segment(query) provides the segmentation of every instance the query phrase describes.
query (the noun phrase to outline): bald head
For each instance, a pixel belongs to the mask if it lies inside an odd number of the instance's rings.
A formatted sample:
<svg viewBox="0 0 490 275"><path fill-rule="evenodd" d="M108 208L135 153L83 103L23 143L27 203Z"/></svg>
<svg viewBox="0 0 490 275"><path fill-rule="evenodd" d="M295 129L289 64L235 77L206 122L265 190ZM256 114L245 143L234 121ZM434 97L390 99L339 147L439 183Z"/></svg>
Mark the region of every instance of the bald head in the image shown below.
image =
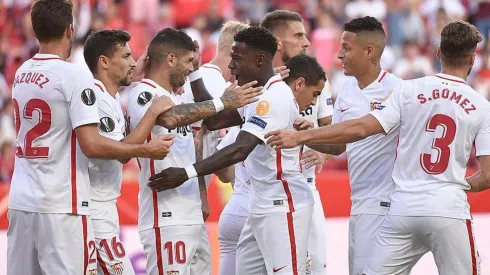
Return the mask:
<svg viewBox="0 0 490 275"><path fill-rule="evenodd" d="M366 16L367 17L357 18L352 20L344 24L343 28L344 32L349 32L355 34L355 40L359 43L366 48L370 46L374 47L374 56L380 59L384 50L386 43L386 35L383 28L382 24L374 17Z"/></svg>

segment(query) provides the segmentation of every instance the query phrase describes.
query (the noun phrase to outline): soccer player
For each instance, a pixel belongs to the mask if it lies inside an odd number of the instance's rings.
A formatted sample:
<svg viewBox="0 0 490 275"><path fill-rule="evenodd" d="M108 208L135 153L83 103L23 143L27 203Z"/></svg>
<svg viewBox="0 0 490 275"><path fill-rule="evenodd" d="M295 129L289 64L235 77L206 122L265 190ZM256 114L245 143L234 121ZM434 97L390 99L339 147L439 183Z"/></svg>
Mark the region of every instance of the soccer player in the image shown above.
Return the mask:
<svg viewBox="0 0 490 275"><path fill-rule="evenodd" d="M174 188L191 178L209 174L245 160L245 165L250 176L251 188L249 216L239 240L237 251L236 274L271 274L275 273L298 274L305 274L306 253L311 215L314 201L311 192L301 171L299 147L289 150L277 151L264 144L264 133L274 129L293 129L293 123L299 116L299 112L315 102L322 90L326 80L324 71L313 58L305 56L297 56L308 64L308 77L295 79L292 90L273 70L272 60L277 48L277 41L269 31L260 27L251 27L236 34L232 50L232 59L229 65L232 74L236 76L240 84L254 79L258 79L258 85L264 85L265 89L258 102L245 106L244 111L246 120L234 143L222 149L204 161L182 168L169 168L152 177L149 186L158 191Z"/></svg>
<svg viewBox="0 0 490 275"><path fill-rule="evenodd" d="M127 32L120 30L102 30L89 35L84 47L84 58L95 79L95 94L98 99L99 116L100 120L99 133L108 138L126 143L140 144L145 141L155 123L157 115L169 109L173 104L168 97L161 97L155 100L135 131L126 136L126 123L120 103L119 88L131 84L132 75L136 65L131 53L128 43L131 37ZM89 176L91 184L91 218L94 229L97 250L98 272L102 274L109 274L128 275L135 274L130 261L119 238L119 221L116 203L117 199L120 195L122 179L122 164L127 163L130 159L120 160L89 159ZM170 139L173 135L167 135Z"/></svg>
<svg viewBox="0 0 490 275"><path fill-rule="evenodd" d="M375 242L364 270L364 274L408 274L417 261L428 251L432 251L440 274L479 274L479 258L476 250L468 201L465 191L476 191L488 186L490 179L490 102L467 85L465 81L474 64L477 44L483 39L477 29L469 23L457 21L445 26L441 33L441 40L437 55L442 65L441 73L399 83L389 98L368 115L323 128L297 132L275 131L268 134L268 143L279 148L295 147L299 144L338 144L354 142L381 133L388 133L399 124L400 130L398 152L392 176L395 186L390 196L391 207L378 231ZM465 180L466 166L474 143L482 171Z"/></svg>
<svg viewBox="0 0 490 275"><path fill-rule="evenodd" d="M320 172L327 157L323 154L305 147L302 154L303 172L312 191L315 202L312 217L311 231L309 236L308 259L307 269L309 273L318 275L322 274L326 274L326 244L327 246L325 217L319 192L316 187L316 172ZM283 65L294 56L301 54L305 54L311 45L308 39L303 23L303 19L299 13L284 10L276 10L265 15L260 25L270 30L278 41L278 49L274 57L273 63L275 67ZM314 124L314 127L329 125L331 122L333 112L331 95L327 81L323 91L314 105L308 107L300 113L302 117Z"/></svg>
<svg viewBox="0 0 490 275"><path fill-rule="evenodd" d="M98 127L99 119L98 115L97 98L94 92L94 81L90 72L83 67L65 62L69 56L74 36L72 6L69 2L62 0L38 0L33 5L31 11L34 32L40 43L39 53L25 62L16 72L13 89L13 99L17 137L16 159L9 197L9 221L7 255L7 275L54 274L83 275L96 273L96 247L91 219L87 218L90 213L90 186L88 171L88 158L113 159L126 159L136 156L163 159L167 154L172 141L156 138L151 144L129 145L99 136Z"/></svg>
<svg viewBox="0 0 490 275"><path fill-rule="evenodd" d="M193 61L195 46L190 37L183 31L167 28L157 33L150 43L148 50L149 62L147 75L129 94L127 105L127 114L131 132L144 116L156 96L169 97L176 105L158 117L156 124L148 137L148 141L158 135L171 133L176 135L174 143L167 158L161 161L155 161L145 158L138 159L141 166L140 179L139 214L139 231L147 259L147 274L159 274L177 272L182 275L193 274L211 274L210 260L210 248L201 210L201 202L198 184L195 178L178 188L159 193L147 187L149 177L168 167L177 166L184 167L195 162L195 149L190 124L213 115L217 117L228 117L229 109L236 113L236 108L258 100L253 98L261 93L262 86L250 88L258 82L252 81L236 88L236 83L227 88L221 97L202 102L185 104L171 91L175 88L183 86L187 76L194 70ZM202 79L195 77L197 73L190 76L191 86L198 80L202 85ZM203 124L208 125L205 119Z"/></svg>

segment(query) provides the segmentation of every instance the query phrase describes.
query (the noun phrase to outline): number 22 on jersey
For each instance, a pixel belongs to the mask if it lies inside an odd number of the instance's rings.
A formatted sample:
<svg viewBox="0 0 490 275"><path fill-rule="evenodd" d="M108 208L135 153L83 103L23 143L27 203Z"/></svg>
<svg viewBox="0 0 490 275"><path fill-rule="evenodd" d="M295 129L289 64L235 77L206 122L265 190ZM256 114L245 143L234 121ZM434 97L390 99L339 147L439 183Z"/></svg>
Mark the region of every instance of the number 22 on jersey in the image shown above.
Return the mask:
<svg viewBox="0 0 490 275"><path fill-rule="evenodd" d="M19 138L19 132L21 125L21 121L26 120L33 120L34 111L38 113L38 122L32 121L36 124L26 132L24 139L24 147L18 146L15 154L19 157L23 157L31 159L48 158L49 152L49 147L45 146L32 146L33 141L48 132L51 126L51 107L43 100L34 98L29 100L23 108L22 119L19 106L17 99L13 99L15 122L15 127L18 140Z"/></svg>

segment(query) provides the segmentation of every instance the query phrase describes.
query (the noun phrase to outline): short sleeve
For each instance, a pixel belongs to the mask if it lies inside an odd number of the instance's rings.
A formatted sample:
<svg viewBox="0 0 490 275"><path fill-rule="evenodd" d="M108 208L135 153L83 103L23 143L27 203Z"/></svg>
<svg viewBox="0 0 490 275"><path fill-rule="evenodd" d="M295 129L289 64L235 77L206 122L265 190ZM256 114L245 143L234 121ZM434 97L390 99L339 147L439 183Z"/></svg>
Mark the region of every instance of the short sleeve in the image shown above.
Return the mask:
<svg viewBox="0 0 490 275"><path fill-rule="evenodd" d="M289 123L290 105L289 101L286 102L277 98L273 98L273 96L267 96L269 97L264 97L258 101L252 104L246 106L244 114L245 122L241 130L248 132L260 139L265 143L267 140L263 137L270 131L282 129L286 129Z"/></svg>
<svg viewBox="0 0 490 275"><path fill-rule="evenodd" d="M330 90L330 86L328 82L329 81L327 81L323 90L318 99L318 119L320 119L333 115L333 103L332 96Z"/></svg>
<svg viewBox="0 0 490 275"><path fill-rule="evenodd" d="M410 84L404 81L400 81L396 86L394 90L387 96L387 99L379 105L370 114L374 116L382 126L385 133L389 133L392 129L400 123L401 119L401 109L403 105L404 99L404 94L407 89L409 89Z"/></svg>
<svg viewBox="0 0 490 275"><path fill-rule="evenodd" d="M490 155L490 111L488 111L480 128L477 133L477 135L475 141L476 156L489 155Z"/></svg>
<svg viewBox="0 0 490 275"><path fill-rule="evenodd" d="M114 140L121 141L124 137L124 132L123 134L122 129L121 123L118 119L117 113L108 101L101 97L98 103L99 115L100 120L99 129L99 133L103 136Z"/></svg>
<svg viewBox="0 0 490 275"><path fill-rule="evenodd" d="M334 105L333 110L332 120L332 124L339 123L342 121L342 118L340 106L340 101L338 96L337 99Z"/></svg>
<svg viewBox="0 0 490 275"><path fill-rule="evenodd" d="M74 129L83 125L99 123L98 108L96 96L94 90L94 80L92 74L85 68L78 68L77 72L74 78L75 83L74 87L66 85L66 97L69 104L69 112L73 130ZM66 81L72 81L72 79L63 79Z"/></svg>

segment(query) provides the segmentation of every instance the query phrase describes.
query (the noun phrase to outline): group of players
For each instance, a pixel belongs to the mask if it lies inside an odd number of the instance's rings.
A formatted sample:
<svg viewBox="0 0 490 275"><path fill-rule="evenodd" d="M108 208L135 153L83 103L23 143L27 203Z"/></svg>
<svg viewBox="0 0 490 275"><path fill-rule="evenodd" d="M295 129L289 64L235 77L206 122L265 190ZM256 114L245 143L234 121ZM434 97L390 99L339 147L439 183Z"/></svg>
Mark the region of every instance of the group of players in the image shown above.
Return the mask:
<svg viewBox="0 0 490 275"><path fill-rule="evenodd" d="M342 87L333 106L325 73L316 60L304 54L310 45L300 14L279 10L267 14L258 27L232 21L225 23L221 31L216 55L210 63L199 66L199 46L184 32L169 28L156 33L143 57L135 63L128 45L130 34L120 30L104 30L91 34L84 47L84 58L91 72L65 61L69 57L74 36L72 5L64 0L39 0L33 4L31 14L34 32L40 43L40 52L22 65L16 73L13 92L17 138L16 162L9 199L9 217L7 274L135 274L119 238L119 223L116 205L122 183L122 164L136 157L140 168L139 218L138 226L147 261L147 273L160 275L211 274L211 253L205 225L208 175L215 173L221 180L234 182L234 191L219 220L220 274L326 274L326 250L325 221L315 177L328 155L338 155L346 151L348 158L352 205L349 229L349 274L407 274L423 254L432 250L440 274L479 274L479 262L465 191L481 191L490 187L490 104L464 82L475 60L475 48L482 38L475 27L465 22L453 22L443 28L439 53L443 73L406 82L381 69L380 60L387 39L381 23L371 17L354 19L344 25L338 57L348 78ZM474 144L482 170L465 180L466 164ZM129 90L126 117L121 108L118 91L127 86ZM227 134L219 141L219 129L227 129ZM144 75L143 79L133 84L133 75Z"/></svg>

